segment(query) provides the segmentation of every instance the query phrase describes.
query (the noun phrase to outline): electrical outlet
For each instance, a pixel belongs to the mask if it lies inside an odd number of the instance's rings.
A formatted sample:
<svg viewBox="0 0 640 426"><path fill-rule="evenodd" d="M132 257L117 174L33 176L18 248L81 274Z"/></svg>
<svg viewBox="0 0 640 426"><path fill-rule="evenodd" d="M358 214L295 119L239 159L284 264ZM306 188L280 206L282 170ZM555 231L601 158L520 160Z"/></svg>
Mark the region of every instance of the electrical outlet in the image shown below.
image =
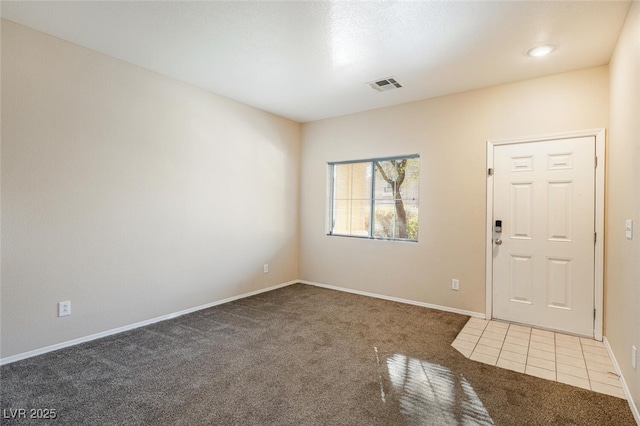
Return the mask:
<svg viewBox="0 0 640 426"><path fill-rule="evenodd" d="M630 240L633 239L633 220L629 219L630 220L625 220L625 234L626 238Z"/></svg>
<svg viewBox="0 0 640 426"><path fill-rule="evenodd" d="M457 279L452 279L451 282L451 289L457 291L459 290L459 280Z"/></svg>
<svg viewBox="0 0 640 426"><path fill-rule="evenodd" d="M264 264L263 268L263 272L266 273L270 272L269 271L269 266L268 264Z"/></svg>
<svg viewBox="0 0 640 426"><path fill-rule="evenodd" d="M637 350L635 346L632 346L632 358L631 360L633 369L636 370L637 366Z"/></svg>
<svg viewBox="0 0 640 426"><path fill-rule="evenodd" d="M58 302L58 317L60 317L67 316L71 314L71 302L69 301Z"/></svg>

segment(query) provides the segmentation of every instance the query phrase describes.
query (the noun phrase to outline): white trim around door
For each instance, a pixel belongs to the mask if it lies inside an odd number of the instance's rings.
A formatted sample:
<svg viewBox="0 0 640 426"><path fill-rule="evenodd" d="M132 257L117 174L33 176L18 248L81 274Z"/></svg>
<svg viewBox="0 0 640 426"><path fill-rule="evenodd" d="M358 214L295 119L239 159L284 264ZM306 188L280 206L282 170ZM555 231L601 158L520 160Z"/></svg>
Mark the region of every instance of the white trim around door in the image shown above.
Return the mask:
<svg viewBox="0 0 640 426"><path fill-rule="evenodd" d="M601 341L603 337L603 307L604 250L605 174L605 129L600 128L512 139L493 140L487 141L487 163L486 234L486 319L491 319L493 314L493 197L494 199L492 168L493 170L494 147L500 145L513 144L562 139L586 137L594 137L596 146L595 193L595 230L596 234L594 268L594 303L595 307L594 326L594 339Z"/></svg>

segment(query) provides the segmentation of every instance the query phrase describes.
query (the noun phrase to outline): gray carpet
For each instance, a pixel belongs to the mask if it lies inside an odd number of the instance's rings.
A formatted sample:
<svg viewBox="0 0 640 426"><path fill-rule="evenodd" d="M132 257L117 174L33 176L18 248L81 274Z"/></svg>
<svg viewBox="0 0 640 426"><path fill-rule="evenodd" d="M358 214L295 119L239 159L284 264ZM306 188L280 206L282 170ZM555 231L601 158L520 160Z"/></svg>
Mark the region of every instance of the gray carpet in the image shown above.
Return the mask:
<svg viewBox="0 0 640 426"><path fill-rule="evenodd" d="M463 425L487 424L508 425L635 425L628 403L624 400L470 361L449 346L469 317L298 284L127 332L0 367L1 424L100 424L311 425ZM56 420L7 419L18 408L55 408Z"/></svg>

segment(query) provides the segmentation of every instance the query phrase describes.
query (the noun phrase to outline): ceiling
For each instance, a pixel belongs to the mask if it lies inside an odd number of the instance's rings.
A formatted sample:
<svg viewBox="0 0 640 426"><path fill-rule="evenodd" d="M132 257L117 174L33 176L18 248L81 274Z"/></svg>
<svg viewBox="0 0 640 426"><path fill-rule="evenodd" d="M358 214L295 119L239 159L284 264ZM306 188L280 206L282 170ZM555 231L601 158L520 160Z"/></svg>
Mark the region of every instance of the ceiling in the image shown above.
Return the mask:
<svg viewBox="0 0 640 426"><path fill-rule="evenodd" d="M630 1L364 1L298 1L280 2L262 1L138 2L132 1L20 2L2 1L0 14L4 18L290 119L305 122L551 74L600 65L608 63L630 6ZM394 76L403 88L382 92L372 89L367 82ZM525 53L534 46L549 43L557 49L544 59L530 57Z"/></svg>

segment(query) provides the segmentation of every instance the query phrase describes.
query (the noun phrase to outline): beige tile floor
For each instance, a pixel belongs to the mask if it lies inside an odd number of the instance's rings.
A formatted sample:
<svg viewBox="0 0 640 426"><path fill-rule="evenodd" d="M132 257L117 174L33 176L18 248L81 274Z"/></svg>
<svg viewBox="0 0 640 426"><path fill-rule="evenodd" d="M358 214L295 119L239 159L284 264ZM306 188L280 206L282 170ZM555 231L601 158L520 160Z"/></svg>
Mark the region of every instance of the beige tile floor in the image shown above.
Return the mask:
<svg viewBox="0 0 640 426"><path fill-rule="evenodd" d="M451 345L469 359L530 375L579 387L625 399L619 378L603 343L593 340L509 323L471 318Z"/></svg>

